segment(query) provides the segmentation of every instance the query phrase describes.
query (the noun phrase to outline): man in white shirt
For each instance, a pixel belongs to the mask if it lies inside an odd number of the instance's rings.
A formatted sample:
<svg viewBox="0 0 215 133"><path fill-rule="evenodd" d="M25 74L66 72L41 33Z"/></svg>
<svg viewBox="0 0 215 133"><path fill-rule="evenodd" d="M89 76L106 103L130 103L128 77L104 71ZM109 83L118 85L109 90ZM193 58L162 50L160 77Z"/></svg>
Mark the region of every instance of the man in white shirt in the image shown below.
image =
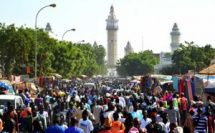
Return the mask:
<svg viewBox="0 0 215 133"><path fill-rule="evenodd" d="M125 108L126 107L126 103L124 97L123 98L121 93L119 93L119 101L122 102L122 107Z"/></svg>
<svg viewBox="0 0 215 133"><path fill-rule="evenodd" d="M147 110L145 110L141 113L143 114L143 118L141 119L141 123L140 128L145 128L152 120L149 118L147 118L148 114Z"/></svg>
<svg viewBox="0 0 215 133"><path fill-rule="evenodd" d="M44 120L46 127L48 123L49 125L48 116L48 112L46 111L44 111L44 106L40 106L39 109L38 113L37 111L37 116L41 116L45 119Z"/></svg>
<svg viewBox="0 0 215 133"><path fill-rule="evenodd" d="M161 114L161 116L163 120L164 121L159 122L160 126L161 125L163 130L167 133L170 131L170 122L168 116L169 115L165 112Z"/></svg>
<svg viewBox="0 0 215 133"><path fill-rule="evenodd" d="M80 119L78 125L78 127L82 129L84 132L85 133L92 133L94 128L92 123L88 118L87 120L88 115L88 111L85 109L82 114L82 118L84 119Z"/></svg>

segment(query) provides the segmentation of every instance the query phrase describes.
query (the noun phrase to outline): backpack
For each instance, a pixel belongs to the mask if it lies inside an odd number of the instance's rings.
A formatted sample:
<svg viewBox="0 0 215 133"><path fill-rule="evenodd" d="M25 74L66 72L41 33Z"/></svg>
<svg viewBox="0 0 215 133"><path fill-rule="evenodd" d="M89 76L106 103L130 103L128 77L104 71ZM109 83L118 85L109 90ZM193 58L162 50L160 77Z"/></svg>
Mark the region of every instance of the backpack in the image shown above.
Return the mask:
<svg viewBox="0 0 215 133"><path fill-rule="evenodd" d="M118 121L113 121L112 124L111 131L115 133L117 131L121 130L122 128L122 123Z"/></svg>

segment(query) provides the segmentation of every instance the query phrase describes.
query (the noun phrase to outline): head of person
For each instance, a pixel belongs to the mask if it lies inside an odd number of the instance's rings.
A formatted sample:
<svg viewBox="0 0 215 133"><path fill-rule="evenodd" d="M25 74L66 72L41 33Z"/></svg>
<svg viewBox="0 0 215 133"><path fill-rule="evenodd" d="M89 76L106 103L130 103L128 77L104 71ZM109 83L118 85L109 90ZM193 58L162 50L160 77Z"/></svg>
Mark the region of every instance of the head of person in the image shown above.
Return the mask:
<svg viewBox="0 0 215 133"><path fill-rule="evenodd" d="M61 110L64 110L65 108L65 103L63 102L61 102L60 106Z"/></svg>
<svg viewBox="0 0 215 133"><path fill-rule="evenodd" d="M19 94L22 94L23 92L23 90L19 90Z"/></svg>
<svg viewBox="0 0 215 133"><path fill-rule="evenodd" d="M86 109L82 112L82 116L83 120L86 120L89 114L88 113L87 109Z"/></svg>
<svg viewBox="0 0 215 133"><path fill-rule="evenodd" d="M125 132L128 132L133 126L133 118L131 114L132 113L129 113L126 118L125 121L124 126L125 124L126 130L125 128Z"/></svg>
<svg viewBox="0 0 215 133"><path fill-rule="evenodd" d="M173 98L176 98L177 96L177 94L175 92L173 95Z"/></svg>
<svg viewBox="0 0 215 133"><path fill-rule="evenodd" d="M29 91L27 90L29 89L25 88L25 93Z"/></svg>
<svg viewBox="0 0 215 133"><path fill-rule="evenodd" d="M38 110L37 106L33 106L32 108L31 106L32 112L32 116L35 117L37 116L37 112Z"/></svg>
<svg viewBox="0 0 215 133"><path fill-rule="evenodd" d="M159 102L158 105L159 103L159 107L163 107L163 102Z"/></svg>
<svg viewBox="0 0 215 133"><path fill-rule="evenodd" d="M43 131L43 125L42 121L38 120L40 119L37 119L33 120L33 124L32 122L33 127L33 131Z"/></svg>
<svg viewBox="0 0 215 133"><path fill-rule="evenodd" d="M115 102L118 103L119 103L119 98L117 96Z"/></svg>
<svg viewBox="0 0 215 133"><path fill-rule="evenodd" d="M117 110L118 113L122 112L122 106L120 105L118 105L116 106Z"/></svg>
<svg viewBox="0 0 215 133"><path fill-rule="evenodd" d="M169 102L169 107L172 108L173 108L173 101L171 99Z"/></svg>
<svg viewBox="0 0 215 133"><path fill-rule="evenodd" d="M12 104L11 103L9 100L7 103L7 107L8 107Z"/></svg>
<svg viewBox="0 0 215 133"><path fill-rule="evenodd" d="M69 108L72 109L73 109L73 104L74 106L73 102L69 102Z"/></svg>
<svg viewBox="0 0 215 133"><path fill-rule="evenodd" d="M156 123L157 119L157 115L156 112L152 112L151 115L152 123Z"/></svg>
<svg viewBox="0 0 215 133"><path fill-rule="evenodd" d="M62 114L60 114L60 124L63 124L64 120L64 115Z"/></svg>
<svg viewBox="0 0 215 133"><path fill-rule="evenodd" d="M84 110L85 106L83 102L79 102L80 109L83 110Z"/></svg>
<svg viewBox="0 0 215 133"><path fill-rule="evenodd" d="M189 113L192 117L195 113L193 109L191 110L189 110Z"/></svg>
<svg viewBox="0 0 215 133"><path fill-rule="evenodd" d="M97 101L95 98L93 98L92 103L93 106L96 106L98 102Z"/></svg>
<svg viewBox="0 0 215 133"><path fill-rule="evenodd" d="M40 114L43 114L44 110L44 106L42 104L41 106L40 104L39 109Z"/></svg>
<svg viewBox="0 0 215 133"><path fill-rule="evenodd" d="M200 107L198 107L197 110L198 115L202 115L202 108Z"/></svg>
<svg viewBox="0 0 215 133"><path fill-rule="evenodd" d="M138 110L138 106L137 102L133 102L133 110L136 112Z"/></svg>
<svg viewBox="0 0 215 133"><path fill-rule="evenodd" d="M146 118L147 118L148 114L147 110L143 110L142 113L143 117Z"/></svg>
<svg viewBox="0 0 215 133"><path fill-rule="evenodd" d="M153 128L152 133L163 133L162 130L163 132L162 127L161 125L156 123Z"/></svg>
<svg viewBox="0 0 215 133"><path fill-rule="evenodd" d="M206 115L210 115L211 113L211 109L210 105L209 105L205 107L206 113Z"/></svg>
<svg viewBox="0 0 215 133"><path fill-rule="evenodd" d="M76 98L76 92L73 92L72 97L75 98Z"/></svg>
<svg viewBox="0 0 215 133"><path fill-rule="evenodd" d="M84 102L88 102L89 100L89 99L88 95L85 95L85 99L86 101Z"/></svg>
<svg viewBox="0 0 215 133"><path fill-rule="evenodd" d="M165 112L163 112L161 116L164 122L167 122L169 118L168 114Z"/></svg>
<svg viewBox="0 0 215 133"><path fill-rule="evenodd" d="M8 112L10 112L14 110L14 108L11 104L9 107L8 105Z"/></svg>
<svg viewBox="0 0 215 133"><path fill-rule="evenodd" d="M114 104L111 102L109 102L108 105L108 110L114 110L115 108Z"/></svg>
<svg viewBox="0 0 215 133"><path fill-rule="evenodd" d="M181 92L180 97L184 97L184 93L182 93Z"/></svg>
<svg viewBox="0 0 215 133"><path fill-rule="evenodd" d="M25 105L28 105L30 103L30 99L26 98L25 101Z"/></svg>
<svg viewBox="0 0 215 133"><path fill-rule="evenodd" d="M85 105L86 102L86 98L81 98L81 100Z"/></svg>
<svg viewBox="0 0 215 133"><path fill-rule="evenodd" d="M134 127L136 127L138 130L140 128L141 122L139 118L135 118L133 123Z"/></svg>
<svg viewBox="0 0 215 133"><path fill-rule="evenodd" d="M59 114L54 114L53 119L53 124L55 125L56 124L60 124L61 118Z"/></svg>
<svg viewBox="0 0 215 133"><path fill-rule="evenodd" d="M78 122L78 119L75 117L71 117L71 126L75 126Z"/></svg>
<svg viewBox="0 0 215 133"><path fill-rule="evenodd" d="M116 113L113 113L113 117L115 121L117 121L119 117L119 116L118 112L114 112Z"/></svg>

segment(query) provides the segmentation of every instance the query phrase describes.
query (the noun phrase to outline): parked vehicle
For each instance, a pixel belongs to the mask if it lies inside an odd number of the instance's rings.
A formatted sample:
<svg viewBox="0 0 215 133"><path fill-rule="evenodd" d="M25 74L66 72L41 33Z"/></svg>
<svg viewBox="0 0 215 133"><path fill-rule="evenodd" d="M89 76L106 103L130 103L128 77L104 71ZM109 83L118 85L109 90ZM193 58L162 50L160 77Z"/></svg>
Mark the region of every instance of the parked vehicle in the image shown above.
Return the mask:
<svg viewBox="0 0 215 133"><path fill-rule="evenodd" d="M13 87L10 81L8 80L0 80L0 82L6 83L4 84L9 87L8 93L6 94L11 95L15 95L15 92Z"/></svg>
<svg viewBox="0 0 215 133"><path fill-rule="evenodd" d="M0 95L0 112L3 113L4 109L3 111L4 107L6 107L8 102L10 102L12 106L13 106L15 110L19 109L20 106L21 108L24 104L23 101L21 97L16 95Z"/></svg>
<svg viewBox="0 0 215 133"><path fill-rule="evenodd" d="M85 83L84 86L84 88L96 89L96 85L93 83Z"/></svg>

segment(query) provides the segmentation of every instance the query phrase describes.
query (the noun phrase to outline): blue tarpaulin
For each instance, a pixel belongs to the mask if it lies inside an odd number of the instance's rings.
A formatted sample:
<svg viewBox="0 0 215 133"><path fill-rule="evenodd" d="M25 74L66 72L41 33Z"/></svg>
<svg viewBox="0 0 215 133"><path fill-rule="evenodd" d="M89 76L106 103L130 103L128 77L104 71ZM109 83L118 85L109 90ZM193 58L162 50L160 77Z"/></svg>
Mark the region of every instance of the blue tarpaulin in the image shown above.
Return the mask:
<svg viewBox="0 0 215 133"><path fill-rule="evenodd" d="M9 90L9 87L6 85L4 84L6 83L0 82L0 88L2 88L2 87L6 89L7 90Z"/></svg>

